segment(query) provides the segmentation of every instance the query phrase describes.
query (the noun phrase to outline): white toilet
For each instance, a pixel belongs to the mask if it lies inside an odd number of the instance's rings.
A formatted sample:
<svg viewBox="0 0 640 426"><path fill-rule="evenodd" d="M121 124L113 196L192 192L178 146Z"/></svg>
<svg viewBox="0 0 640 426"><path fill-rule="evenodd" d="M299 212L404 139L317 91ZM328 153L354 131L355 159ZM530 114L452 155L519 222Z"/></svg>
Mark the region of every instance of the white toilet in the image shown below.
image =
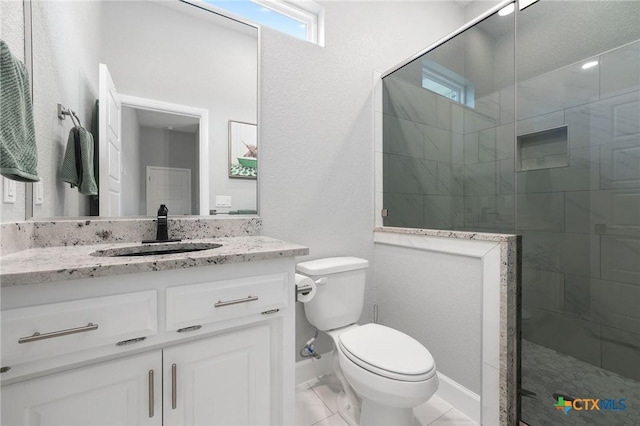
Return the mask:
<svg viewBox="0 0 640 426"><path fill-rule="evenodd" d="M336 348L334 355L335 372L344 389L337 398L340 416L350 425L386 425L401 426L414 424L413 408L425 402L434 394L438 387L435 363L429 351L419 342L402 332L377 324L368 324L359 326L355 323L360 317L363 308L367 260L353 257L334 257L299 263L296 271L316 281L317 294L304 305L306 316L310 323L333 338Z"/></svg>

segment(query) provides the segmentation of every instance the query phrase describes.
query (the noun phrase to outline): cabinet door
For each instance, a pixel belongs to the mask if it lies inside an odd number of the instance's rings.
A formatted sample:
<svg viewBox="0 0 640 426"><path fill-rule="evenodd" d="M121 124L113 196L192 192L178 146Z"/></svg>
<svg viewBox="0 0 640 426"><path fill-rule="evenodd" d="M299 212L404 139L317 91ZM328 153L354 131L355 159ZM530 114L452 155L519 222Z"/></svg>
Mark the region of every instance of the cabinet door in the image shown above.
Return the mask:
<svg viewBox="0 0 640 426"><path fill-rule="evenodd" d="M267 324L230 332L164 350L163 358L164 370L164 416L165 426L212 425L261 425L270 424L270 328Z"/></svg>
<svg viewBox="0 0 640 426"><path fill-rule="evenodd" d="M10 425L49 426L162 425L162 399L161 395L162 367L162 356L160 350L143 355L133 356L5 386L0 389L2 400L2 425Z"/></svg>

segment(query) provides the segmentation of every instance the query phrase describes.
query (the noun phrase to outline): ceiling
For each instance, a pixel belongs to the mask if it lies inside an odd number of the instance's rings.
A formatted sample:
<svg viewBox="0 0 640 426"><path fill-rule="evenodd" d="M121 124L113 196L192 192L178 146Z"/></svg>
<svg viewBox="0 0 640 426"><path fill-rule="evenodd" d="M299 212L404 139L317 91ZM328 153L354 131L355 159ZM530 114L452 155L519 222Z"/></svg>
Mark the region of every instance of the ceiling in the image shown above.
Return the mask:
<svg viewBox="0 0 640 426"><path fill-rule="evenodd" d="M145 127L165 129L182 132L190 133L194 133L198 132L199 119L194 117L150 110L136 109L136 115L137 115L140 127Z"/></svg>

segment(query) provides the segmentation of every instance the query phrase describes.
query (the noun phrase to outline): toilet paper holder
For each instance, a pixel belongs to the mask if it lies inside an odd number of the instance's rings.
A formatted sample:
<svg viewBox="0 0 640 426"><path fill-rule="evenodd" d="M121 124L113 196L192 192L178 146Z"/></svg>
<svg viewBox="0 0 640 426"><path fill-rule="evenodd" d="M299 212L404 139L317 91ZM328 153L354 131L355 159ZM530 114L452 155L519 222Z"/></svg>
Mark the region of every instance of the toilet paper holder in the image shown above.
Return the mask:
<svg viewBox="0 0 640 426"><path fill-rule="evenodd" d="M299 295L307 295L313 291L314 290L312 286L313 285L297 285L296 283L295 288L295 301L298 302L299 300ZM323 277L313 282L317 285L321 285L326 284L328 280L327 277Z"/></svg>
<svg viewBox="0 0 640 426"><path fill-rule="evenodd" d="M308 285L304 285L300 286L296 285L296 303L298 300L298 296L301 295L299 294L306 295L310 293L312 289L312 287Z"/></svg>

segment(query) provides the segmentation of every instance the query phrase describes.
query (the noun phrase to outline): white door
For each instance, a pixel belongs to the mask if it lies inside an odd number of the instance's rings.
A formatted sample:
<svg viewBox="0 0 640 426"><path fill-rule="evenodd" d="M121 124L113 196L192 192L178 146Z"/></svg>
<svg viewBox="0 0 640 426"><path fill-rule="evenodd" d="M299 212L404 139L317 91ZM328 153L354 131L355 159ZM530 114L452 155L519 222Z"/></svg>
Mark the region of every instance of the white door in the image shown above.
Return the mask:
<svg viewBox="0 0 640 426"><path fill-rule="evenodd" d="M158 209L161 204L166 204L170 215L189 215L193 213L191 207L191 169L151 166L147 166L146 171L146 212L147 216L151 216L156 215Z"/></svg>
<svg viewBox="0 0 640 426"><path fill-rule="evenodd" d="M99 67L99 187L99 216L121 216L122 187L121 166L122 159L121 140L121 104L112 79L107 66L101 63Z"/></svg>
<svg viewBox="0 0 640 426"><path fill-rule="evenodd" d="M164 426L214 425L270 425L270 329L267 324L246 329L226 333L192 343L178 346L164 350Z"/></svg>
<svg viewBox="0 0 640 426"><path fill-rule="evenodd" d="M2 425L53 426L144 425L162 425L162 351L155 351L144 355L130 357L55 374L2 387Z"/></svg>

